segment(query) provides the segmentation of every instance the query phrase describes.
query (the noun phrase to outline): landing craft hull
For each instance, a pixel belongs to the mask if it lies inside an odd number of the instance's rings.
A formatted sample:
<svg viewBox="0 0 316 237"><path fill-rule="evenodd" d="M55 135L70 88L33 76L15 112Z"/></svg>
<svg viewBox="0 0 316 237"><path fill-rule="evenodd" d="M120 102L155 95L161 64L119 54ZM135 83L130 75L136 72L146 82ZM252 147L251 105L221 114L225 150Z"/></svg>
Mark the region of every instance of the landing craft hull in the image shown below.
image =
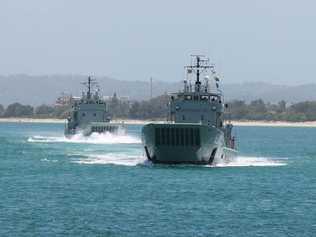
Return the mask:
<svg viewBox="0 0 316 237"><path fill-rule="evenodd" d="M204 125L196 124L152 124L144 125L142 132L142 140L144 145L145 153L148 159L154 163L173 164L211 164L213 165L220 162L227 162L237 155L237 151L226 147L225 145L224 134L222 130Z"/></svg>
<svg viewBox="0 0 316 237"><path fill-rule="evenodd" d="M66 124L65 131L65 136L69 138L76 134L81 134L84 136L89 136L93 133L106 133L108 132L116 134L117 133L125 129L123 124L116 123L102 122L92 122L83 127L77 127L74 129L69 129Z"/></svg>

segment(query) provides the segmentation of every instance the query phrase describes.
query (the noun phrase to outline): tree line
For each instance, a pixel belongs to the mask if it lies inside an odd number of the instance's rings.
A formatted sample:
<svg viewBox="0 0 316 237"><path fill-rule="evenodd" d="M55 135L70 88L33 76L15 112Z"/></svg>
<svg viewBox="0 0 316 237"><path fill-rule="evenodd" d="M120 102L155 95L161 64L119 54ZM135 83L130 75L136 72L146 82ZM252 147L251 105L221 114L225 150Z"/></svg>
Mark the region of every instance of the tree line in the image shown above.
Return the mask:
<svg viewBox="0 0 316 237"><path fill-rule="evenodd" d="M9 105L5 108L4 106L0 104L0 117L7 118L13 117L34 118L66 118L70 110L71 106L67 105L68 106L60 106L42 105L35 107L34 107L30 105L25 105L18 103L14 103Z"/></svg>
<svg viewBox="0 0 316 237"><path fill-rule="evenodd" d="M274 104L272 103L265 103L263 100L259 99L249 102L251 103L246 103L240 100L235 100L228 103L228 110L227 108L226 118L230 118L233 120L256 120L279 121L291 121L295 122L312 121L316 121L316 101L306 101L288 105L284 100Z"/></svg>
<svg viewBox="0 0 316 237"><path fill-rule="evenodd" d="M260 99L246 103L245 101L239 100L230 101L226 110L225 117L234 120L258 120L281 121L291 121L295 122L306 121L316 121L316 101L306 101L293 104L287 104L284 100L277 103L266 103ZM116 95L107 101L107 106L112 118L145 119L166 119L168 112L168 106L169 96L165 94L145 101L132 101L120 100ZM0 117L18 117L41 118L66 118L69 114L71 109L71 105L56 106L46 105L42 105L35 107L28 105L23 105L19 103L13 103L5 107L0 104Z"/></svg>

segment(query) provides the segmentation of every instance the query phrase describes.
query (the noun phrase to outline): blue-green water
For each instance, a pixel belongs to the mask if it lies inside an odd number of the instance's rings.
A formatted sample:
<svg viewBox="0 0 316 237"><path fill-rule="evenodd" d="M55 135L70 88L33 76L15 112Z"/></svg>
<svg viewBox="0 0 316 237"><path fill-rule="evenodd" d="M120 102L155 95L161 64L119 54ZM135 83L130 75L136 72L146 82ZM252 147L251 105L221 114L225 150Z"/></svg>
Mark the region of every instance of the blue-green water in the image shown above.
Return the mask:
<svg viewBox="0 0 316 237"><path fill-rule="evenodd" d="M87 139L77 137L71 141L63 138L63 124L30 124L0 123L0 236L169 236L316 236L316 128L306 128L236 127L240 156L232 163L218 167L198 166L178 166L150 165L144 161L140 140L140 126L128 126L128 136L97 136Z"/></svg>

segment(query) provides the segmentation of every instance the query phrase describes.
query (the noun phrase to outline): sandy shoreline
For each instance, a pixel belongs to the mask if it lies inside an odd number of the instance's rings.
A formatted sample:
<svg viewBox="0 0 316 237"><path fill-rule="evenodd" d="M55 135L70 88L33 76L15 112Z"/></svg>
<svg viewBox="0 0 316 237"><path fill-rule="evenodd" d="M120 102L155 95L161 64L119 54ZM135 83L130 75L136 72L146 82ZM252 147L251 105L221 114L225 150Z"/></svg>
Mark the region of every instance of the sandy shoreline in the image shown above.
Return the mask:
<svg viewBox="0 0 316 237"><path fill-rule="evenodd" d="M1 122L4 123L64 123L67 121L63 119L50 119L52 118L47 119L29 118L0 118L0 124Z"/></svg>
<svg viewBox="0 0 316 237"><path fill-rule="evenodd" d="M271 127L316 127L316 121L300 122L296 122L278 121L232 121L232 123L236 126L252 126Z"/></svg>
<svg viewBox="0 0 316 237"><path fill-rule="evenodd" d="M236 126L245 126L278 127L316 127L316 121L302 122L297 122L275 121L232 121L232 123ZM49 119L27 118L0 118L0 123L64 123L67 121L63 119L53 119L49 118ZM153 122L157 122L164 123L164 121L142 120L137 120L126 119L122 120L114 120L111 122L116 123L124 122L125 124L138 125L142 125Z"/></svg>

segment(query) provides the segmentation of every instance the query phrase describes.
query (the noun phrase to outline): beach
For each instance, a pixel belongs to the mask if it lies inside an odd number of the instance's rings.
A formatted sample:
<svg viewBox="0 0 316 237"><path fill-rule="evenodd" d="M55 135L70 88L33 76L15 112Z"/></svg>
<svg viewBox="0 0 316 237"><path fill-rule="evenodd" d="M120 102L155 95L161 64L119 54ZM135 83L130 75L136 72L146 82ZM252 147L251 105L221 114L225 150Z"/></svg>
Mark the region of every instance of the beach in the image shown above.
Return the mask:
<svg viewBox="0 0 316 237"><path fill-rule="evenodd" d="M64 119L46 118L45 119L43 118L0 118L0 123L64 123L67 121Z"/></svg>
<svg viewBox="0 0 316 237"><path fill-rule="evenodd" d="M279 121L232 121L233 125L238 126L255 126L272 127L316 127L316 121L298 122Z"/></svg>

